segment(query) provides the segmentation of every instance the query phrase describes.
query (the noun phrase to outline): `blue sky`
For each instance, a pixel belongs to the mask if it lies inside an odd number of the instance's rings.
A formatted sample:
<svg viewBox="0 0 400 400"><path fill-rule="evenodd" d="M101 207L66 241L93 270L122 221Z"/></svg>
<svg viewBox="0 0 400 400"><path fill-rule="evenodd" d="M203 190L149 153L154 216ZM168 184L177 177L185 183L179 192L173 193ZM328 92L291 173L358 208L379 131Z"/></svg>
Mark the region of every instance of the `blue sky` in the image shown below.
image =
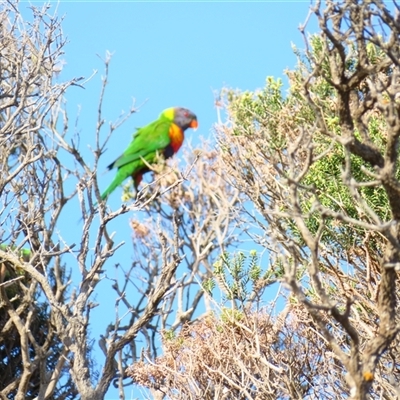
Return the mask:
<svg viewBox="0 0 400 400"><path fill-rule="evenodd" d="M135 98L137 105L143 104L138 114L114 134L100 163L100 172L122 152L128 144L135 129L154 120L163 109L172 106L183 106L189 108L197 114L200 126L195 134L189 131L187 136L196 144L199 136L210 137L212 127L217 117L214 105L214 93L224 87L251 90L263 87L267 76L282 77L285 81L283 69L295 67L296 60L291 48L291 42L303 48L302 38L297 26L305 21L310 3L306 1L276 2L134 2L63 1L52 3L60 15L65 15L63 30L69 42L65 49L65 64L59 79L64 80L79 76L90 76L95 69L99 73L86 85L86 89L71 88L66 96L71 122L79 107L80 113L81 148L94 143L98 101L104 65L98 56L105 57L106 50L113 53L104 110L106 120L115 120L123 110L127 111ZM95 321L91 327L95 341L108 322L104 315L110 315L110 321L114 314L114 305L107 296L110 292L105 281L99 287L96 298L100 305L94 312ZM116 231L115 242L125 241L126 245L118 252L112 263L129 261L131 257L129 218L125 215L112 225ZM122 190L117 189L108 200L108 205L113 209L120 207ZM100 178L100 190L104 189L113 179L113 171ZM74 243L78 240L72 229L63 231L63 237ZM126 398L141 398L140 393L127 387ZM110 388L108 399L118 399L117 392ZM30 5L26 1L20 4L21 11Z"/></svg>
<svg viewBox="0 0 400 400"><path fill-rule="evenodd" d="M253 90L263 85L267 75L282 76L283 69L294 66L295 59L290 46L291 41L301 45L302 40L297 28L305 19L308 7L308 2L268 3L210 3L194 2L190 3L100 2L61 2L58 8L61 15L65 14L64 32L69 41L66 51L63 77L89 76L95 68L100 72L87 86L86 90L72 89L67 97L69 110L73 111L78 104L82 107L81 114L85 116L84 126L88 136L93 135L93 123L86 128L86 124L97 106L100 74L104 71L99 56L104 57L107 50L113 54L110 72L110 81L105 111L108 119L115 119L122 110L127 110L135 97L137 105L147 102L126 127L126 132L119 131L111 141L108 154L104 156L104 167L122 152L121 143L128 143L135 127L144 125L157 117L161 110L176 105L188 107L198 114L200 128L195 135L208 136L216 117L213 92L225 86L247 90Z"/></svg>

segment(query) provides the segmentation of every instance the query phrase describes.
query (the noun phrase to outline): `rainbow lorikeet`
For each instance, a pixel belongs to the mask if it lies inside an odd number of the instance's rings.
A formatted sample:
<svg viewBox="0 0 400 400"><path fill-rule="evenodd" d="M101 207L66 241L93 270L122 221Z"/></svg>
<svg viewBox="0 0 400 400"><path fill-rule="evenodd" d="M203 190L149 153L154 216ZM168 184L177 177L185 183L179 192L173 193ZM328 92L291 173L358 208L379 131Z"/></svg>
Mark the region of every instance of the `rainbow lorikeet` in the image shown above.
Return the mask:
<svg viewBox="0 0 400 400"><path fill-rule="evenodd" d="M108 166L108 169L118 168L115 178L101 196L103 201L126 179L131 176L134 181L136 190L141 181L143 174L150 171L149 165L156 163L160 154L166 159L174 155L180 148L184 140L184 131L189 128L197 128L198 124L196 115L188 109L179 107L167 108L162 112L157 120L138 130L134 135L131 143L121 156Z"/></svg>

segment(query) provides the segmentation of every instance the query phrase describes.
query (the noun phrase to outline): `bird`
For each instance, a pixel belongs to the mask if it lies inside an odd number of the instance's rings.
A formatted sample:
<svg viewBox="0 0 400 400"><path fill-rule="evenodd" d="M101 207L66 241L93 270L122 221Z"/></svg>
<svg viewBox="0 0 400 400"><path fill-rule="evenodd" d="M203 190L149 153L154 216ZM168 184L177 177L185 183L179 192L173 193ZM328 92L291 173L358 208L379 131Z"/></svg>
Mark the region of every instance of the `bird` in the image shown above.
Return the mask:
<svg viewBox="0 0 400 400"><path fill-rule="evenodd" d="M140 128L134 133L132 141L120 157L119 157L107 167L109 171L117 167L117 172L112 182L101 195L102 201L106 200L113 191L125 181L128 177L132 177L136 191L144 174L150 171L149 166L158 162L160 155L167 159L178 152L184 141L184 132L189 128L196 130L198 126L197 116L193 112L186 108L180 107L172 107L166 109L160 114L159 118L144 127Z"/></svg>

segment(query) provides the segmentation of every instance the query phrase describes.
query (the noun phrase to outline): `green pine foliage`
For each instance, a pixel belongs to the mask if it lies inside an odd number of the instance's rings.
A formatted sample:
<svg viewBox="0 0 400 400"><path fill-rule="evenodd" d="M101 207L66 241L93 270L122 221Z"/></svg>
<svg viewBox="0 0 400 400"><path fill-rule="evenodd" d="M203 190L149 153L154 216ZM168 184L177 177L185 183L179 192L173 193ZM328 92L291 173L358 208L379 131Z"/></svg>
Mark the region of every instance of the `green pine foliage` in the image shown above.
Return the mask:
<svg viewBox="0 0 400 400"><path fill-rule="evenodd" d="M254 92L245 92L229 91L225 93L235 135L245 137L256 143L257 151L265 160L277 169L276 180L282 180L282 176L289 178L289 165L292 161L292 173L300 175L306 161L311 163L301 182L302 186L299 191L302 212L307 214L307 228L315 235L323 222L322 240L327 243L336 244L337 248L346 249L359 245L365 236L365 231L350 224L338 223L336 215L344 212L348 217L369 222L369 218L362 208L369 207L382 222L390 220L390 210L387 196L382 186L374 183L374 169L359 157L351 155L350 160L346 161L343 144L340 142L341 134L336 107L336 91L330 79L328 60L323 59L323 44L319 36L314 36L310 39L312 46L311 57L294 48L299 60L296 70L286 72L290 82L290 90L285 94L281 80L268 77L264 89ZM298 159L290 160L289 147L301 134L315 127L316 114L304 98L303 85L304 77L316 63L321 65L325 78L314 78L308 82L308 88L314 101L323 112L324 120L329 136L322 132L313 134L309 144L313 151L312 160ZM386 123L379 110L371 110L368 120L368 138L376 146L384 152ZM254 147L248 149L247 163L244 167L244 172L248 180L262 182L263 178L253 163L254 159ZM351 177L358 183L357 193L350 192L345 172L346 162L350 164ZM302 240L293 219L287 218L285 224L287 229L300 243ZM382 54L374 45L368 44L368 53L371 63L378 62ZM356 68L356 59L350 48L346 64L349 76ZM379 241L373 236L370 245L376 250L380 249ZM267 187L261 187L265 194L263 201L271 204ZM364 96L367 88L361 87L355 91L355 96ZM278 209L290 213L289 205L281 202ZM356 125L354 131L356 139L361 137ZM323 207L315 207L316 201ZM332 136L337 138L332 142ZM397 166L399 178L400 172Z"/></svg>
<svg viewBox="0 0 400 400"><path fill-rule="evenodd" d="M223 303L228 301L233 303L235 307L243 308L248 304L254 293L258 293L260 287L266 288L276 282L282 275L283 271L275 266L272 266L263 271L260 265L260 257L256 250L251 250L248 255L241 251L233 254L225 253L220 256L218 260L214 263L213 278L207 281L203 287L210 293L215 289L217 281L224 294L223 299Z"/></svg>

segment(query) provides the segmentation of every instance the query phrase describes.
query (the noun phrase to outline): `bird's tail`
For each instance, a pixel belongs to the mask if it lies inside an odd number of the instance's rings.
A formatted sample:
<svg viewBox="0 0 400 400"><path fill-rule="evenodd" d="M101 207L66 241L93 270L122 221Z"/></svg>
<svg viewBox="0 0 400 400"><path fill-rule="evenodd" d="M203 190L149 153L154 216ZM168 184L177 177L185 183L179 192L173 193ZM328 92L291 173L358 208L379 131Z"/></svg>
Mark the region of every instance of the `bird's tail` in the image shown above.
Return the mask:
<svg viewBox="0 0 400 400"><path fill-rule="evenodd" d="M111 183L101 195L101 199L103 200L107 199L107 198L121 183L119 179L114 179Z"/></svg>

